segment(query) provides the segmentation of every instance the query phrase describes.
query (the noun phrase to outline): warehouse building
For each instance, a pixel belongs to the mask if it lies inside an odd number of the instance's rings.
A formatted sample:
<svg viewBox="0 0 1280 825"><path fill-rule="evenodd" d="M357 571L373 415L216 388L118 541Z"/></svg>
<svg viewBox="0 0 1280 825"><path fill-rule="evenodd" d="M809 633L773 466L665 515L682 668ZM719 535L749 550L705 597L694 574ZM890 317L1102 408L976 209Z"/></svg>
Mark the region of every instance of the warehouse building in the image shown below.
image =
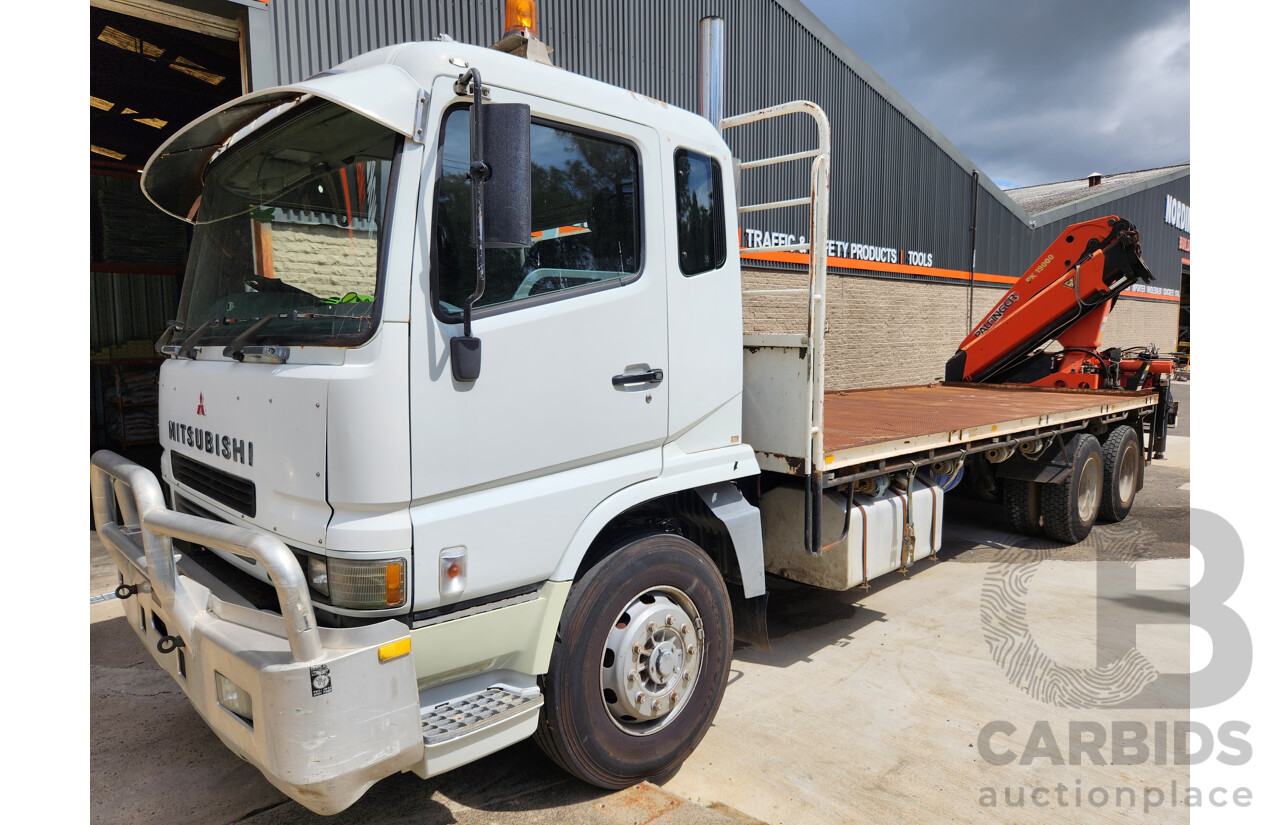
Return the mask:
<svg viewBox="0 0 1280 825"><path fill-rule="evenodd" d="M724 109L730 115L793 99L810 99L825 109L833 127L827 385L828 389L928 382L941 376L947 359L970 328L1069 223L1117 214L1137 224L1155 283L1126 293L1106 330L1106 345L1154 344L1168 352L1188 337L1190 166L1097 176L1004 192L798 0L626 0L543 0L538 4L540 33L558 66L689 109L698 110L699 20L722 17L727 54ZM504 0L91 0L91 306L93 445L127 448L155 440L155 355L150 346L175 314L189 236L187 226L156 211L138 192L138 174L149 155L183 123L243 92L303 79L349 57L387 44L447 36L462 42L488 44L501 37ZM736 130L727 136L735 154L746 159L813 148L812 128L773 125ZM805 234L805 218L798 211L743 214L742 246L786 245ZM739 194L745 204L793 197L808 190L800 163L746 174ZM748 286L781 286L799 277L800 252L760 252L744 262ZM795 325L799 308L792 299L761 297L745 301L746 332L786 331Z"/></svg>

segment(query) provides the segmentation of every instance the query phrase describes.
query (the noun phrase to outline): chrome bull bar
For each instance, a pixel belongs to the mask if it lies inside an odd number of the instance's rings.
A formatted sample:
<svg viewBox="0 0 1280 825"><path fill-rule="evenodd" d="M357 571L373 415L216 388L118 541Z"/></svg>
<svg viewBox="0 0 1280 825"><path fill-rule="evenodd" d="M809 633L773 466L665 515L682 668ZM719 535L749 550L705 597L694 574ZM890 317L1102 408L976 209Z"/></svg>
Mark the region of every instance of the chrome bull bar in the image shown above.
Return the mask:
<svg viewBox="0 0 1280 825"><path fill-rule="evenodd" d="M91 457L91 489L96 528L140 610L131 624L161 668L169 673L221 742L258 769L276 787L312 811L329 815L347 808L379 779L411 768L423 760L424 743L414 661L406 644L385 656L383 650L395 641L409 642L408 627L393 618L354 628L319 628L300 564L280 538L248 528L167 510L159 481L151 472L112 453L99 451ZM172 544L174 538L253 558L267 573L278 597L281 615L223 601L197 580L179 576ZM221 685L229 681L250 702L235 709L224 703Z"/></svg>
<svg viewBox="0 0 1280 825"><path fill-rule="evenodd" d="M192 627L200 608L179 598L176 565L171 540L175 538L253 558L264 568L277 594L291 655L300 664L321 658L323 648L306 580L298 560L279 538L254 530L168 510L158 479L148 470L109 451L97 451L91 458L91 496L96 530L101 540L145 572L153 596L184 630Z"/></svg>

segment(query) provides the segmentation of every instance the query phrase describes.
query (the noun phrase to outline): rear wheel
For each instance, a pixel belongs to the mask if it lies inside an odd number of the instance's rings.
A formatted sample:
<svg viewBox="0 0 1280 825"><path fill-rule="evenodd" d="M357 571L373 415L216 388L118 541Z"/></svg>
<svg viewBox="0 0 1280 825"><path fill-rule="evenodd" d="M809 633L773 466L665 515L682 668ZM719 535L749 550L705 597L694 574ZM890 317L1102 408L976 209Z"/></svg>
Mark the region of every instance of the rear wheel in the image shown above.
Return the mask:
<svg viewBox="0 0 1280 825"><path fill-rule="evenodd" d="M1028 536L1037 536L1042 533L1041 496L1041 484L1019 479L1004 479L1002 496L1004 511L1014 530Z"/></svg>
<svg viewBox="0 0 1280 825"><path fill-rule="evenodd" d="M1073 467L1068 481L1043 486L1041 498L1044 531L1052 538L1067 543L1078 543L1088 536L1098 516L1101 503L1104 473L1101 448L1096 437L1087 433L1077 433L1068 440L1062 456Z"/></svg>
<svg viewBox="0 0 1280 825"><path fill-rule="evenodd" d="M1142 448L1135 430L1127 425L1119 425L1111 431L1102 445L1103 483L1099 520L1105 522L1119 522L1129 514L1139 489L1142 469Z"/></svg>
<svg viewBox="0 0 1280 825"><path fill-rule="evenodd" d="M561 767L587 782L605 788L623 788L645 779L660 781L675 772L703 738L719 706L728 675L733 635L728 593L718 570L698 546L679 536L661 534L634 539L590 569L573 587L563 613L547 676L543 677L544 704L535 740Z"/></svg>

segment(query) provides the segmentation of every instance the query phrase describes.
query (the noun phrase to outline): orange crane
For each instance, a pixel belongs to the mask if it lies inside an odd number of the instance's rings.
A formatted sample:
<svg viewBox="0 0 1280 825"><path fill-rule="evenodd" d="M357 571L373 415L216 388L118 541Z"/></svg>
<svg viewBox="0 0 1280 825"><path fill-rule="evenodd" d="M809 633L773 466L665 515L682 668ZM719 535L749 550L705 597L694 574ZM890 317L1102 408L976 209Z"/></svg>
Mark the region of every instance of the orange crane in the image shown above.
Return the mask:
<svg viewBox="0 0 1280 825"><path fill-rule="evenodd" d="M1149 283L1154 277L1142 258L1138 230L1128 221L1113 215L1068 226L999 300L983 320L966 337L946 364L946 381L1027 384L1037 386L1079 389L1155 390L1160 396L1151 446L1157 457L1163 457L1167 425L1177 412L1168 388L1175 364L1150 347L1101 349L1102 333L1110 313L1123 291L1139 281ZM1048 349L1056 341L1059 349Z"/></svg>

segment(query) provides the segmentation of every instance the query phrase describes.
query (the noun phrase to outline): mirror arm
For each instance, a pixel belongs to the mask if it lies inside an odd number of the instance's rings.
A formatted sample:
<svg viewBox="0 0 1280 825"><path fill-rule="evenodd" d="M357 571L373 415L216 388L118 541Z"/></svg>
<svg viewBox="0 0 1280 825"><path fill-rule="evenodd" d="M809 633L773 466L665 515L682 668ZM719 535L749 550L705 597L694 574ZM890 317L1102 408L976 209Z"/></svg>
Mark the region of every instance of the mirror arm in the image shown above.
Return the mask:
<svg viewBox="0 0 1280 825"><path fill-rule="evenodd" d="M459 94L465 94L469 85L472 89L473 103L470 121L472 154L469 171L473 194L473 229L476 242L476 283L474 291L463 304L463 336L471 338L471 321L473 305L483 296L486 284L485 241L484 228L484 183L491 177L491 169L480 155L484 150L481 112L483 89L480 73L476 68L470 68L455 82L455 91Z"/></svg>

